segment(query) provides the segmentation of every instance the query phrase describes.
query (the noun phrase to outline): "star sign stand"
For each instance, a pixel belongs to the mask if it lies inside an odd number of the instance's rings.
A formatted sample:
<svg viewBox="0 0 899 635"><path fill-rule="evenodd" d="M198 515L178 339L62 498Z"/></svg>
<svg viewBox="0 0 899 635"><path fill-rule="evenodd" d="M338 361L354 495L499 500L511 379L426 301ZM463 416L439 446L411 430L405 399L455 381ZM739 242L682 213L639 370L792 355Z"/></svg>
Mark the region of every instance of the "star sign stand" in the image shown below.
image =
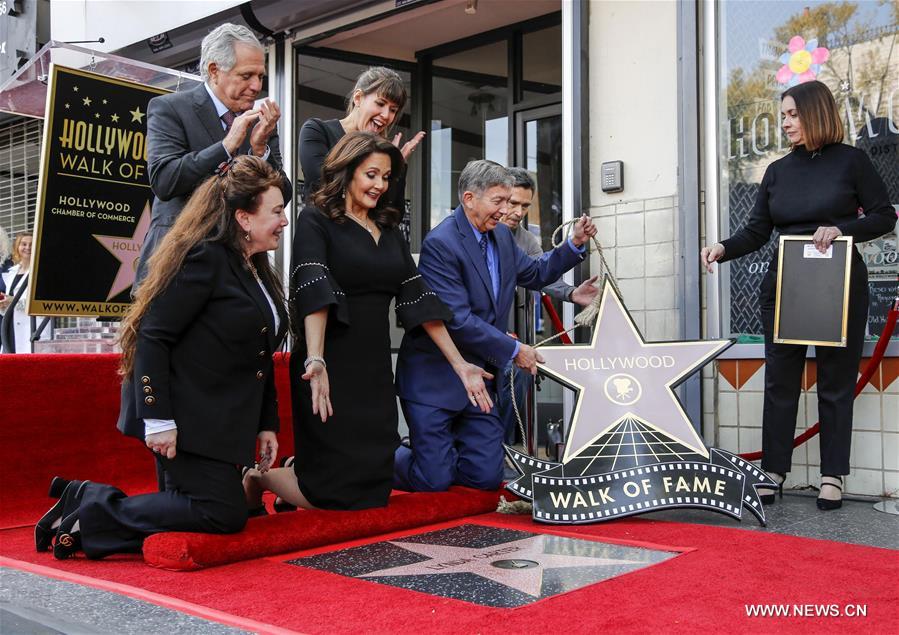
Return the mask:
<svg viewBox="0 0 899 635"><path fill-rule="evenodd" d="M34 259L28 311L33 315L121 317L129 307L138 258L150 221L151 192L147 172L147 112L150 99L167 91L103 75L53 64L50 69L36 213Z"/></svg>
<svg viewBox="0 0 899 635"><path fill-rule="evenodd" d="M512 493L532 502L534 520L562 524L592 523L664 509L677 508L701 508L740 518L746 508L764 525L765 514L756 490L759 486L776 488L776 484L761 470L728 451L706 447L673 391L680 383L733 344L733 340L645 342L611 283L606 279L592 341L587 345L545 346L539 349L546 362L538 365L539 371L577 392L576 401L561 463L539 460L506 446L506 453L521 476L506 486Z"/></svg>

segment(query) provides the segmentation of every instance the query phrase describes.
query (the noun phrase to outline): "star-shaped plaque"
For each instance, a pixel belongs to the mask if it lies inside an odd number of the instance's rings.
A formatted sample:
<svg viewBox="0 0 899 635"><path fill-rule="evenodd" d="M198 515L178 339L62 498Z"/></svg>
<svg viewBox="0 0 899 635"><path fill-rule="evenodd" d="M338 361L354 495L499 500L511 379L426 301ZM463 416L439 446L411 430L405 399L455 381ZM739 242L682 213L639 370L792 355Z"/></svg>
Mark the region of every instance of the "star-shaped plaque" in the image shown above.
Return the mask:
<svg viewBox="0 0 899 635"><path fill-rule="evenodd" d="M129 112L132 116L131 122L135 122L142 123L142 120L145 115L140 109L139 105L135 110Z"/></svg>
<svg viewBox="0 0 899 635"><path fill-rule="evenodd" d="M391 542L396 546L429 558L422 562L385 569L361 576L365 578L471 573L520 591L536 598L541 597L544 570L555 568L584 567L621 565L638 565L640 561L599 557L545 553L546 535L538 535L490 547L464 547L408 542Z"/></svg>
<svg viewBox="0 0 899 635"><path fill-rule="evenodd" d="M679 551L633 547L556 535L466 523L461 525L342 549L322 552L287 561L292 565L324 571L365 581L493 607L513 608L571 591L666 561L677 556Z"/></svg>
<svg viewBox="0 0 899 635"><path fill-rule="evenodd" d="M604 286L597 322L589 345L545 346L538 350L546 361L538 366L542 372L576 391L577 398L562 460L564 465L587 450L602 451L610 444L616 443L633 448L645 447L650 462L669 460L678 454L691 453L708 459L709 454L672 389L733 343L729 340L694 341L646 343L608 279Z"/></svg>
<svg viewBox="0 0 899 635"><path fill-rule="evenodd" d="M134 284L138 259L145 236L148 230L151 218L150 204L148 200L143 210L131 237L103 235L92 235L95 239L103 245L119 262L119 267L107 297L108 301Z"/></svg>

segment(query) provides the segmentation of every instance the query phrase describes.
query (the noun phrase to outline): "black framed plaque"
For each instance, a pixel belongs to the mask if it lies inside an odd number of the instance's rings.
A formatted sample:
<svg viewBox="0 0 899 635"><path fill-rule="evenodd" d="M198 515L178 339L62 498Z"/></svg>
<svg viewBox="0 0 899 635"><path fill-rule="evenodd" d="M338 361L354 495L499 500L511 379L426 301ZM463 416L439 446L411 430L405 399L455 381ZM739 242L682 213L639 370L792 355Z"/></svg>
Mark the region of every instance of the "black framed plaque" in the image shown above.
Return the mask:
<svg viewBox="0 0 899 635"><path fill-rule="evenodd" d="M836 238L825 254L820 253L814 245L811 236L781 236L779 246L774 331L773 339L775 343L842 347L846 346L851 257L853 242L852 237L842 236Z"/></svg>

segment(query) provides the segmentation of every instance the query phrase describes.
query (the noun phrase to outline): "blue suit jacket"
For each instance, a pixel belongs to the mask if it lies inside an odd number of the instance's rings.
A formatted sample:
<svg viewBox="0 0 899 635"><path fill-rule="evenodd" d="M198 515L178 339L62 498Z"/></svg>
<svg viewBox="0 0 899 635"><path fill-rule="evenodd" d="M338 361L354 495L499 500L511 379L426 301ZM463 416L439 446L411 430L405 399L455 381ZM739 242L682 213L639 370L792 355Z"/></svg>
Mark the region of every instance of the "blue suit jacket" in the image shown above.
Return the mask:
<svg viewBox="0 0 899 635"><path fill-rule="evenodd" d="M505 225L499 224L493 232L500 271L500 290L498 299L493 296L490 274L469 222L461 206L428 234L423 243L418 269L426 283L448 307L454 316L446 326L456 345L467 360L495 374L506 365L514 352L516 341L505 333L517 286L538 290L552 282L583 259L585 255L575 253L567 243L537 259L532 259L516 245L512 233ZM442 354L422 328L405 333L398 358L396 377L398 393L402 399L449 409L462 409L469 402L464 387Z"/></svg>

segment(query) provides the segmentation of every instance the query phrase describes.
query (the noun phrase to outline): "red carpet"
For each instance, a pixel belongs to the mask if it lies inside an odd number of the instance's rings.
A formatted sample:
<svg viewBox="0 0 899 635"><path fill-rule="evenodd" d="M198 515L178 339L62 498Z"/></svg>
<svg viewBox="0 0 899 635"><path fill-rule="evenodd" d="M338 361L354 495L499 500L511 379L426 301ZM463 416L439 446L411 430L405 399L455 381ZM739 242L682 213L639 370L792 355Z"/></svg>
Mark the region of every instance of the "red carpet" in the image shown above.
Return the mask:
<svg viewBox="0 0 899 635"><path fill-rule="evenodd" d="M416 493L392 496L388 507L350 512L326 511L302 511L272 515L251 520L243 531L237 534L221 535L170 532L151 536L144 542L144 559L150 565L175 570L193 570L343 542L479 514L495 510L499 499L499 492L487 492L458 487L444 493Z"/></svg>
<svg viewBox="0 0 899 635"><path fill-rule="evenodd" d="M4 415L0 429L0 528L33 524L52 503L47 497L48 484L54 475L113 484L132 495L156 489L154 461L148 450L137 440L122 436L115 427L119 412L120 382L117 373L118 355L0 355L0 382ZM279 442L285 454L293 453L289 382L286 355L276 354L275 363L281 423Z"/></svg>
<svg viewBox="0 0 899 635"><path fill-rule="evenodd" d="M535 524L527 517L490 514L377 538L391 538L467 522L471 522L629 544L667 546L690 551L659 565L515 609L494 609L284 564L288 556L246 562L189 573L172 572L147 566L137 556L101 561L56 561L48 554L35 554L29 529L0 531L0 555L158 593L243 618L305 633L450 633L547 632L594 633L608 628L624 634L657 630L667 633L724 632L848 633L894 633L899 619L899 555L895 551L737 529L634 519L596 525L559 528ZM867 606L866 618L747 617L745 605L770 603L796 605L862 604Z"/></svg>

